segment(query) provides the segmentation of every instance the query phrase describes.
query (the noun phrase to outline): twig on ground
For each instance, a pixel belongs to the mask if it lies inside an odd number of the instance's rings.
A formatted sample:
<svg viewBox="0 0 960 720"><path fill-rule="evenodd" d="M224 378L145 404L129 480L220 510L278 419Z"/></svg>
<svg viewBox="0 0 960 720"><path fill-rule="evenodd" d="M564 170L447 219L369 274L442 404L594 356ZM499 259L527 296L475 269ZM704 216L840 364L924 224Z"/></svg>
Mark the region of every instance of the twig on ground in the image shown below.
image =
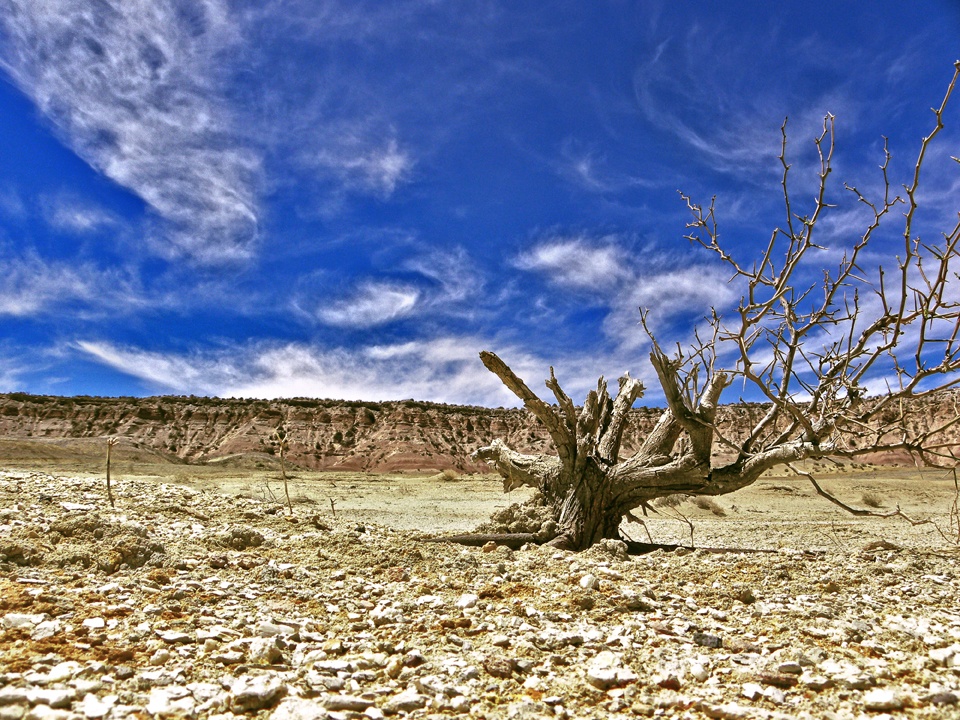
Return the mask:
<svg viewBox="0 0 960 720"><path fill-rule="evenodd" d="M799 469L788 463L787 467L800 476L804 477L810 481L818 495L853 515L861 517L865 516L883 518L900 517L913 526L936 523L929 519L916 520L903 513L898 505L894 510L887 512L880 512L853 507L848 505L824 490L810 473Z"/></svg>

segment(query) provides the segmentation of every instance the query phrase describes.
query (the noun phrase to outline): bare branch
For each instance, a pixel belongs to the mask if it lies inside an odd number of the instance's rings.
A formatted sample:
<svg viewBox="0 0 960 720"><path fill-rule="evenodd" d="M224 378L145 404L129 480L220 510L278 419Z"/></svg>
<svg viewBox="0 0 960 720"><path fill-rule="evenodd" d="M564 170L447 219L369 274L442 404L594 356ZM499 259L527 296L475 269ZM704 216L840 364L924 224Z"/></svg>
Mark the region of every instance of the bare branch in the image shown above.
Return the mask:
<svg viewBox="0 0 960 720"><path fill-rule="evenodd" d="M527 409L545 425L563 462L573 461L575 449L574 435L551 407L532 392L522 380L494 353L487 351L482 351L479 356L487 369L494 373L524 404Z"/></svg>
<svg viewBox="0 0 960 720"><path fill-rule="evenodd" d="M866 516L884 518L900 517L913 526L928 524L934 524L931 519L914 520L900 510L898 505L895 510L888 512L881 512L853 507L844 503L823 489L817 482L813 475L788 464L787 467L798 475L804 477L810 481L818 495L824 498L852 515L861 517Z"/></svg>

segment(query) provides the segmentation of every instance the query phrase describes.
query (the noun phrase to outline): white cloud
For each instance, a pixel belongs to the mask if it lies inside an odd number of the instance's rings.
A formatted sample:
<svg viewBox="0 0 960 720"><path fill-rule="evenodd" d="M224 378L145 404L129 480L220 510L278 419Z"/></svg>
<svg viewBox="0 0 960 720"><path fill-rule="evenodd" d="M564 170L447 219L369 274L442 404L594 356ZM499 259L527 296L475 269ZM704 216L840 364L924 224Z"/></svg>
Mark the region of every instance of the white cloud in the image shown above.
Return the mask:
<svg viewBox="0 0 960 720"><path fill-rule="evenodd" d="M5 347L0 350L0 392L5 393L20 391L24 389L21 380L29 370L36 370L36 363L30 362L30 367L23 361L27 356L35 354L13 351L9 348Z"/></svg>
<svg viewBox="0 0 960 720"><path fill-rule="evenodd" d="M648 175L656 174L656 177L638 177L613 167L606 156L591 149L584 148L568 137L561 146L560 159L553 164L559 175L578 187L589 192L601 194L610 194L617 193L633 188L661 188L671 183L670 179L664 177L664 171L646 166L643 171Z"/></svg>
<svg viewBox="0 0 960 720"><path fill-rule="evenodd" d="M635 349L646 346L649 342L640 325L640 309L649 310L648 325L656 332L679 320L684 321L695 327L708 315L711 308L723 309L731 307L740 297L738 287L727 282L730 275L721 268L699 265L676 269L661 268L640 274L632 279L603 322L603 329L608 336L615 338L623 349ZM692 338L691 327L684 327L681 334L684 339ZM658 341L666 339L658 334Z"/></svg>
<svg viewBox="0 0 960 720"><path fill-rule="evenodd" d="M8 187L0 187L0 213L10 218L19 219L23 219L27 214L27 209L20 194L15 188L7 186Z"/></svg>
<svg viewBox="0 0 960 720"><path fill-rule="evenodd" d="M400 264L403 269L415 272L437 283L442 289L430 298L430 305L435 308L448 311L454 309L457 304L475 296L484 288L485 280L476 263L463 247L449 249L433 248L422 252Z"/></svg>
<svg viewBox="0 0 960 720"><path fill-rule="evenodd" d="M672 257L651 248L644 249L642 257L628 250L614 235L595 240L580 236L556 238L544 241L519 257L515 263L520 268L542 273L561 288L589 292L609 309L602 326L606 335L617 343L619 350L636 350L648 342L640 326L640 309L649 310L652 329L663 328L680 319L695 323L714 307L721 311L739 299L739 288L728 283L730 272L723 266L693 263L684 257ZM689 328L683 328L683 336L688 337Z"/></svg>
<svg viewBox="0 0 960 720"><path fill-rule="evenodd" d="M330 325L353 328L366 328L384 324L410 315L416 307L421 293L417 288L408 285L368 282L361 285L352 296L338 301L317 311L316 315L323 322Z"/></svg>
<svg viewBox="0 0 960 720"><path fill-rule="evenodd" d="M75 346L80 350L94 359L108 366L162 388L194 393L214 393L217 384L224 382L230 370L225 366L216 369L216 382L207 375L212 368L206 367L196 359L172 356L129 348L122 348L106 342L78 341Z"/></svg>
<svg viewBox="0 0 960 720"><path fill-rule="evenodd" d="M0 15L0 65L58 128L67 144L93 167L140 197L165 223L156 249L162 253L212 263L245 259L251 254L258 231L256 188L260 160L237 141L233 121L220 95L217 75L226 51L239 37L223 0L197 0L188 4L164 0L102 0L96 4L66 0L6 0L7 9Z"/></svg>
<svg viewBox="0 0 960 720"><path fill-rule="evenodd" d="M80 314L122 314L145 304L137 282L130 274L122 269L104 270L88 263L45 261L34 254L24 256L4 258L4 273L0 274L0 316L28 317L51 312L63 312L65 308L79 305Z"/></svg>
<svg viewBox="0 0 960 720"><path fill-rule="evenodd" d="M609 239L593 242L583 237L559 237L542 242L516 259L515 265L522 269L542 272L552 281L562 286L604 294L631 275L630 260L626 252Z"/></svg>
<svg viewBox="0 0 960 720"><path fill-rule="evenodd" d="M733 34L728 26L706 27L693 21L683 36L658 40L647 61L638 66L632 80L637 109L651 126L683 143L692 159L753 185L774 183L783 171L777 160L782 145L778 128L788 115L789 162L793 165L794 191L817 177L812 172L815 152L809 140L821 133L824 115L829 112L840 118L847 132L856 125L860 112L856 98L863 94L825 82L821 96L801 99L806 110L796 112L801 97L795 94L788 75L779 84L761 83L762 75L749 70L759 52L780 53L779 45L786 41L782 29L756 39L760 47L732 46L728 43ZM818 40L811 40L794 55L802 59L789 71L801 75L825 63L832 68L853 62L843 49L816 46Z"/></svg>
<svg viewBox="0 0 960 720"><path fill-rule="evenodd" d="M388 235L395 243L414 245L408 258L398 259L393 255L410 250L389 250L389 260L380 261L395 270L402 278L370 278L360 281L347 291L331 289L336 283L332 273L320 271L302 277L290 305L299 317L338 327L361 329L375 327L406 318L472 318L490 307L483 305L485 299L478 296L485 283L482 273L464 248L423 248L413 239L398 240Z"/></svg>
<svg viewBox="0 0 960 720"><path fill-rule="evenodd" d="M393 194L398 186L408 179L415 163L408 151L401 150L396 140L392 138L381 144L376 144L375 138L355 136L345 139L331 139L314 157L314 162L335 175L347 188L369 192L386 198Z"/></svg>
<svg viewBox="0 0 960 720"><path fill-rule="evenodd" d="M476 353L488 343L474 337L446 337L437 339L368 348L319 348L300 343L258 344L187 356L146 351L105 342L83 341L76 343L76 348L95 360L165 391L235 397L325 397L341 399L398 400L410 397L440 402L492 405L516 404L516 400L481 363ZM527 367L532 363L518 352L510 354L521 361L514 367Z"/></svg>
<svg viewBox="0 0 960 720"><path fill-rule="evenodd" d="M46 198L42 202L46 221L57 230L79 234L85 234L97 231L115 224L116 220L111 214L102 209L72 197L60 195Z"/></svg>

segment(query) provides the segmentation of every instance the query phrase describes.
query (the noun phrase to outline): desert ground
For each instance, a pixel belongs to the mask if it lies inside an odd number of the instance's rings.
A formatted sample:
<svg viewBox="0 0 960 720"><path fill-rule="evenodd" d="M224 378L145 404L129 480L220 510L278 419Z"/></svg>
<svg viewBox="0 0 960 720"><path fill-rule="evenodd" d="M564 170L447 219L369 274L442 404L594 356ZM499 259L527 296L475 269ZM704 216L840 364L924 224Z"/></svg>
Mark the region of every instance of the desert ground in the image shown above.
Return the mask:
<svg viewBox="0 0 960 720"><path fill-rule="evenodd" d="M936 522L913 526L901 518L856 518L818 497L803 478L778 475L701 508L687 500L624 529L632 539L690 546L697 548L630 556L614 541L577 555L548 548L471 547L424 541L440 534L467 532L526 495L504 495L493 475L326 472L289 469L290 514L278 468L250 469L239 460L207 465L166 464L147 454L120 454L111 466L115 508L107 503L101 446L0 440L0 720L50 720L188 717L298 719L409 717L547 718L668 717L687 718L960 717L960 607L956 602L960 558L950 512L956 497L953 475L935 471L876 467L813 468L825 487L849 504Z"/></svg>

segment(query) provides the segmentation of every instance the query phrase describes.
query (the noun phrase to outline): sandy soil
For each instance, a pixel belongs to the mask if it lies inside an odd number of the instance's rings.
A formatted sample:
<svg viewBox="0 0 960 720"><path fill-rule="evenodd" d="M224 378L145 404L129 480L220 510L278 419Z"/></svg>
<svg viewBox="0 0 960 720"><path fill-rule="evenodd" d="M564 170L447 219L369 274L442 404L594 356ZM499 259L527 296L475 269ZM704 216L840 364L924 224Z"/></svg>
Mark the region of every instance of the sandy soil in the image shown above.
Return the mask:
<svg viewBox="0 0 960 720"><path fill-rule="evenodd" d="M912 526L902 518L855 517L818 496L808 481L795 475L773 474L734 494L713 499L713 507L699 507L687 500L676 508L660 507L660 514L645 518L645 527L631 523L622 528L633 540L690 545L699 547L732 547L820 549L841 550L882 539L909 547L940 547L944 540L937 528L950 533L950 510L957 497L953 474L942 470L870 467L812 468L823 488L851 506L885 514L898 508L913 520L931 520L937 523ZM293 505L331 517L382 524L400 530L418 530L429 534L469 532L495 512L530 497L527 487L505 495L498 475L457 475L405 473L317 472L293 469L288 475L288 489ZM285 504L284 486L278 469L254 470L217 465L186 465L152 462L149 457L113 463L113 478L127 477ZM4 458L0 445L0 466L93 478L103 478L103 459L97 455L63 458Z"/></svg>

